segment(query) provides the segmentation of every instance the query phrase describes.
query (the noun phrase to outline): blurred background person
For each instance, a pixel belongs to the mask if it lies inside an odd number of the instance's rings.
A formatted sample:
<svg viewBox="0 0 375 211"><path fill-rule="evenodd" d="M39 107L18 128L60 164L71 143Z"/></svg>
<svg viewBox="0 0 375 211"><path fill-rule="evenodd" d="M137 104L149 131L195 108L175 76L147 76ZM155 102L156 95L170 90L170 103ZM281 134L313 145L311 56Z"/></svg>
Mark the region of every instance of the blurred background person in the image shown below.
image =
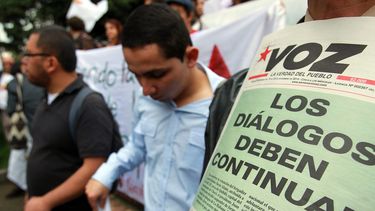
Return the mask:
<svg viewBox="0 0 375 211"><path fill-rule="evenodd" d="M193 0L194 6L194 11L193 15L192 26L193 30L199 31L203 29L204 28L203 25L201 18L201 17L204 13L204 6L205 0Z"/></svg>
<svg viewBox="0 0 375 211"><path fill-rule="evenodd" d="M144 5L150 4L153 3L165 3L165 1L163 0L144 0Z"/></svg>
<svg viewBox="0 0 375 211"><path fill-rule="evenodd" d="M166 0L166 3L174 10L178 13L183 20L190 34L191 34L197 31L195 30L193 30L191 24L193 17L194 8L192 0Z"/></svg>
<svg viewBox="0 0 375 211"><path fill-rule="evenodd" d="M1 72L0 79L0 114L3 128L0 128L4 131L5 137L7 137L9 128L9 118L5 111L7 107L8 95L7 87L9 82L14 78L11 74L11 68L15 61L13 55L9 52L4 52L0 55L3 68Z"/></svg>
<svg viewBox="0 0 375 211"><path fill-rule="evenodd" d="M15 61L14 62L14 58L10 52L4 52L2 53L1 54L1 60L3 68L1 72L0 81L0 110L2 110L6 109L7 96L7 92L6 88L8 83L13 79L13 76L11 74L11 68Z"/></svg>
<svg viewBox="0 0 375 211"><path fill-rule="evenodd" d="M119 21L115 19L109 19L105 21L105 32L107 40L107 44L106 42L105 46L112 46L121 44L122 31L123 31L122 23Z"/></svg>
<svg viewBox="0 0 375 211"><path fill-rule="evenodd" d="M83 21L83 20L78 17L74 16L75 17L72 17L67 20L67 24L69 29L69 32L73 38L75 46L76 49L85 50L96 48L97 46L94 40L85 30L85 25Z"/></svg>

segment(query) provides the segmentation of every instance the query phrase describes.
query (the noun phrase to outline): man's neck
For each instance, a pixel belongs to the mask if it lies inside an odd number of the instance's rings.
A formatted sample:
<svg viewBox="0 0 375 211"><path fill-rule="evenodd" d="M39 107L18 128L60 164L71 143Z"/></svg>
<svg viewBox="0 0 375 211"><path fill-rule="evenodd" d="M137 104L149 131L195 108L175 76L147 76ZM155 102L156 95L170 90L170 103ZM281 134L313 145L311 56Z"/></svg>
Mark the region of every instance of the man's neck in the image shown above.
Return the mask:
<svg viewBox="0 0 375 211"><path fill-rule="evenodd" d="M212 97L213 93L208 77L204 70L199 69L197 65L190 71L192 71L189 79L187 84L187 88L181 93L179 97L174 100L175 104L176 102L177 107L181 107L190 103L205 99Z"/></svg>
<svg viewBox="0 0 375 211"><path fill-rule="evenodd" d="M320 20L341 17L349 17L360 16L368 10L375 5L375 0L319 0L308 0L308 10L311 16L315 20Z"/></svg>
<svg viewBox="0 0 375 211"><path fill-rule="evenodd" d="M49 86L47 88L48 93L54 94L56 93L60 93L74 81L76 80L78 76L76 72L75 71L73 72L64 72L54 73L56 74L52 76L51 79Z"/></svg>

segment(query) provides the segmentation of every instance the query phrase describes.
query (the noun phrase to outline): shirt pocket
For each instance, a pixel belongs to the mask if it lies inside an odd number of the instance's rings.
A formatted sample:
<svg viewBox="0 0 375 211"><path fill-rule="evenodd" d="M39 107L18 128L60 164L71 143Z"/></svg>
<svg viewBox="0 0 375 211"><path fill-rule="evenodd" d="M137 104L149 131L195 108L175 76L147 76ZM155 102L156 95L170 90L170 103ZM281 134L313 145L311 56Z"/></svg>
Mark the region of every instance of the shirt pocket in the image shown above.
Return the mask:
<svg viewBox="0 0 375 211"><path fill-rule="evenodd" d="M155 157L158 153L158 149L156 141L156 137L157 125L152 122L145 119L141 119L136 125L134 129L134 131L137 135L137 136L142 138L138 140L143 139L146 151L146 162L150 163L151 160L155 158Z"/></svg>
<svg viewBox="0 0 375 211"><path fill-rule="evenodd" d="M204 131L205 128L193 128L189 134L188 143L185 150L184 149L184 154L181 163L181 168L185 169L192 172L194 174L198 173L200 177L201 170L202 172L204 154L205 152Z"/></svg>
<svg viewBox="0 0 375 211"><path fill-rule="evenodd" d="M182 187L187 193L186 200L192 200L198 188L202 172L203 164L203 160L205 151L204 132L204 128L197 128L191 130L188 140L188 144L187 144L183 154L182 161L180 162L179 171L180 179Z"/></svg>

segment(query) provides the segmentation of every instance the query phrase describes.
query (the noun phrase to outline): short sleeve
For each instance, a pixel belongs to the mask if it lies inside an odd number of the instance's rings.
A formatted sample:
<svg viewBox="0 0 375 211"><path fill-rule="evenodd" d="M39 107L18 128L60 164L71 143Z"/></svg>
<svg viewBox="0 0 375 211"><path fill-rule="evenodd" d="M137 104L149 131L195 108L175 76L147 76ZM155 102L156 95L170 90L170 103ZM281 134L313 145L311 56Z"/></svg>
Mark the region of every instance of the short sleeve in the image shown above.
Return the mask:
<svg viewBox="0 0 375 211"><path fill-rule="evenodd" d="M102 96L97 93L88 95L82 104L81 113L78 118L76 131L75 135L80 156L81 158L88 157L108 157L111 151L112 140L113 134L114 121L109 109Z"/></svg>

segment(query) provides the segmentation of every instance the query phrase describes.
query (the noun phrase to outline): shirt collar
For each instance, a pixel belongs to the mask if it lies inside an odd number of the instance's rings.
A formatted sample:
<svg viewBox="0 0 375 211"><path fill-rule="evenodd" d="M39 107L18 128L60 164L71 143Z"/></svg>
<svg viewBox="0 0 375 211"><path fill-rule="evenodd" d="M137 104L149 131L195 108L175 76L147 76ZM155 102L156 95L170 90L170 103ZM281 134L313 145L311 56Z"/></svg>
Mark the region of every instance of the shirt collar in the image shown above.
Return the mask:
<svg viewBox="0 0 375 211"><path fill-rule="evenodd" d="M61 94L65 93L66 94L70 94L77 90L81 89L81 88L86 85L85 84L83 80L83 76L81 74L77 74L78 76L76 80L74 81L63 90Z"/></svg>
<svg viewBox="0 0 375 211"><path fill-rule="evenodd" d="M215 73L210 69L206 66L200 63L198 63L198 68L204 71L207 76L208 79L212 90L214 92L215 90L221 82L225 80L224 78L220 76Z"/></svg>

